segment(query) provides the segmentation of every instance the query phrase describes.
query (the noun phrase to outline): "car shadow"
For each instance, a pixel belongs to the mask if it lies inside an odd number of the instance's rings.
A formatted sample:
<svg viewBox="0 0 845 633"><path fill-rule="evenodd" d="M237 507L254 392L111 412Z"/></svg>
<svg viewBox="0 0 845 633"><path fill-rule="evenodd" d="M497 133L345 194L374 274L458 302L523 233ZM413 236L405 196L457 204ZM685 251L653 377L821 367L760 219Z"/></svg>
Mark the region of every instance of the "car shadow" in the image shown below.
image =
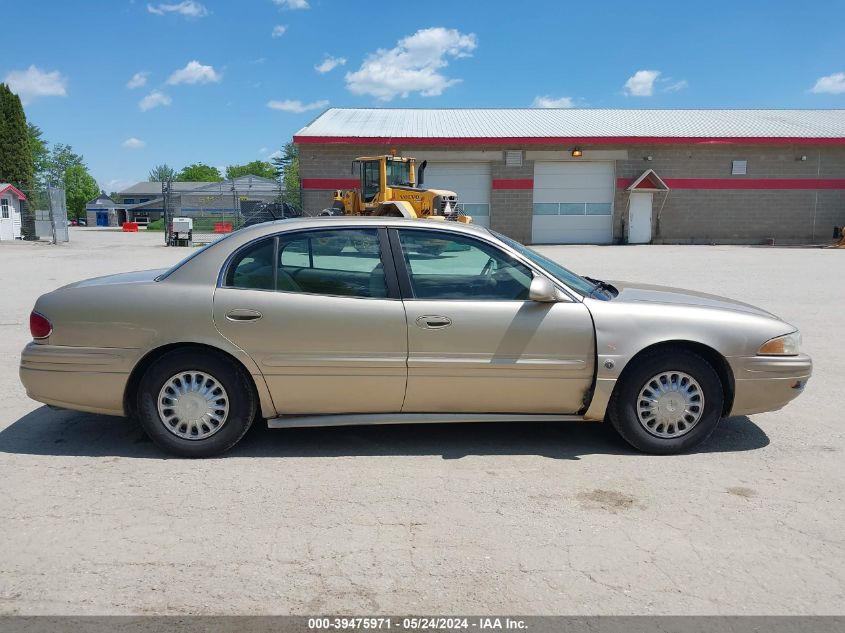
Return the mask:
<svg viewBox="0 0 845 633"><path fill-rule="evenodd" d="M438 455L445 459L458 459L466 456L533 455L554 459L576 460L585 455L602 454L641 456L623 441L608 424L571 422L523 423L517 422L329 427L271 430L257 421L240 443L228 455L242 457L416 456ZM53 409L43 406L14 422L0 433L0 452L16 454L160 459L168 456L156 448L135 420ZM763 430L745 416L724 419L712 437L695 452L702 453L750 451L767 446L770 440Z"/></svg>

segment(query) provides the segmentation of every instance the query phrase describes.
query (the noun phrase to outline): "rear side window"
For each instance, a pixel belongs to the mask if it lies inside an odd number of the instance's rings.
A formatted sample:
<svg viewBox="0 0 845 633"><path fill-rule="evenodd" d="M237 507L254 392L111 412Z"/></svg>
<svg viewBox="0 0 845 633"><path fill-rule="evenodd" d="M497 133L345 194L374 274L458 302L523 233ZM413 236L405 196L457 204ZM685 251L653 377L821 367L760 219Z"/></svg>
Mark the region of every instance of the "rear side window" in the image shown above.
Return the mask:
<svg viewBox="0 0 845 633"><path fill-rule="evenodd" d="M344 229L340 230L310 231L281 236L279 240L279 263L277 277L277 291L370 298L387 298L387 290L384 271L381 261L378 233L376 229Z"/></svg>
<svg viewBox="0 0 845 633"><path fill-rule="evenodd" d="M227 273L226 286L245 289L264 290L274 290L274 238L263 240L241 251L231 263Z"/></svg>

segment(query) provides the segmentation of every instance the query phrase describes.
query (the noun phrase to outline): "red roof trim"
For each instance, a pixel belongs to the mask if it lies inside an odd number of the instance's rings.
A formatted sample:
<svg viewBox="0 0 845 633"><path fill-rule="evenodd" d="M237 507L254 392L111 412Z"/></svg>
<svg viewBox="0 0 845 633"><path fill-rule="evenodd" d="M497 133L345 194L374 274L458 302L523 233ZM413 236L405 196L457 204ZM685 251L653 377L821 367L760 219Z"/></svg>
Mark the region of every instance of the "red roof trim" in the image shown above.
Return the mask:
<svg viewBox="0 0 845 633"><path fill-rule="evenodd" d="M533 189L534 184L534 180L530 178L526 179L492 179L492 190L512 190Z"/></svg>
<svg viewBox="0 0 845 633"><path fill-rule="evenodd" d="M304 136L296 135L292 138L296 144L384 145L400 144L429 145L493 145L510 144L533 145L566 144L597 145L620 144L659 144L680 145L701 144L760 145L790 145L794 144L815 145L845 145L845 137L676 137L642 136L565 137L554 136L544 137L358 137L336 136Z"/></svg>
<svg viewBox="0 0 845 633"><path fill-rule="evenodd" d="M0 195L10 190L15 193L19 200L26 200L27 198L25 194L24 194L18 189L12 185L8 185L0 191Z"/></svg>
<svg viewBox="0 0 845 633"><path fill-rule="evenodd" d="M845 190L845 179L776 179L754 178L718 178L714 179L704 178L665 178L664 181L670 189L700 189L743 190L753 189L764 190L811 190L815 189L834 190ZM636 179L627 178L618 178L617 183L617 188L626 190Z"/></svg>

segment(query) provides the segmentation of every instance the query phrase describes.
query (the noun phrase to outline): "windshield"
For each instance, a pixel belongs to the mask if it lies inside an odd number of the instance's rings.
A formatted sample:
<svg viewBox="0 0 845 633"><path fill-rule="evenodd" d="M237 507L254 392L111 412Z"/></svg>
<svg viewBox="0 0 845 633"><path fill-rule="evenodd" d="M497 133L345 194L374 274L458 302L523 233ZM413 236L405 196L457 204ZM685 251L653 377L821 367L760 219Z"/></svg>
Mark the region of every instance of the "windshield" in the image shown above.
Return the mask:
<svg viewBox="0 0 845 633"><path fill-rule="evenodd" d="M576 274L550 259L531 249L497 232L491 231L495 236L527 258L546 270L570 288L582 295L591 297L598 287L586 279Z"/></svg>
<svg viewBox="0 0 845 633"><path fill-rule="evenodd" d="M386 165L387 173L387 186L410 186L410 162L392 160L388 160Z"/></svg>

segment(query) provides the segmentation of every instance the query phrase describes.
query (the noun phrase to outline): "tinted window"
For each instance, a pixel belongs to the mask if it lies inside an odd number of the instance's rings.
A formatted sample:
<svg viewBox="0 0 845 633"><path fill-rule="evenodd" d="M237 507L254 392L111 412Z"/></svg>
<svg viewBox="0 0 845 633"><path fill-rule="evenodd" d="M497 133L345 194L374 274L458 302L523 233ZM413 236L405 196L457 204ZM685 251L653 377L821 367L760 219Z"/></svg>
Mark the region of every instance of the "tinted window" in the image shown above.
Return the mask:
<svg viewBox="0 0 845 633"><path fill-rule="evenodd" d="M274 290L274 238L263 240L241 251L232 262L227 273L226 286L247 289Z"/></svg>
<svg viewBox="0 0 845 633"><path fill-rule="evenodd" d="M310 231L281 236L279 242L279 262L276 285L278 291L358 297L379 298L388 297L383 266L381 262L377 229L345 230Z"/></svg>
<svg viewBox="0 0 845 633"><path fill-rule="evenodd" d="M400 240L414 296L420 299L506 300L527 300L532 277L531 270L493 246L472 238L430 231L399 230Z"/></svg>

